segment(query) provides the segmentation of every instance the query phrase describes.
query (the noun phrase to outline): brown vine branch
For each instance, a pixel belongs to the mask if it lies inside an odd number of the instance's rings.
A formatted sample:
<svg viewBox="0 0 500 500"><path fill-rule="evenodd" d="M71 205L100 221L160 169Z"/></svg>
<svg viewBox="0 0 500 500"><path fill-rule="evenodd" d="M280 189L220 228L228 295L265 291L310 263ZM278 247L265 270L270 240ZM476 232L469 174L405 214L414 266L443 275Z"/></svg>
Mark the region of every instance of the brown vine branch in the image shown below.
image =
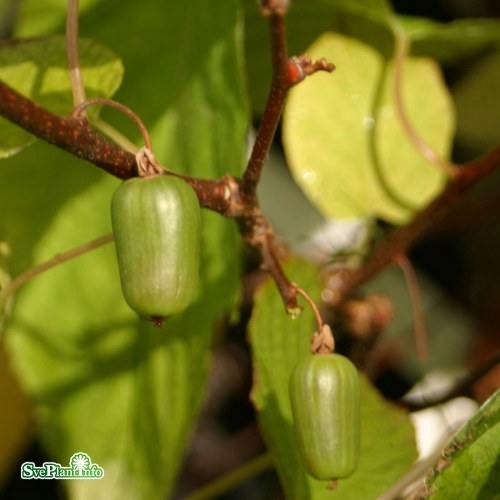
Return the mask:
<svg viewBox="0 0 500 500"><path fill-rule="evenodd" d="M256 187L259 181L264 162L270 149L281 114L287 90L284 80L287 62L287 52L284 13L278 13L264 10L269 17L273 71L273 77L270 91L263 114L249 161L242 178L241 187L242 193L249 198L255 198Z"/></svg>
<svg viewBox="0 0 500 500"><path fill-rule="evenodd" d="M297 292L295 287L288 279L284 272L279 259L273 231L269 223L262 214L258 205L258 201L256 198L250 213L245 210L233 217L238 224L241 235L249 245L258 250L262 259L261 268L265 271L270 274L276 285L284 303L287 313L294 317L301 312L297 302ZM236 199L240 199L237 194Z"/></svg>
<svg viewBox="0 0 500 500"><path fill-rule="evenodd" d="M414 333L418 358L422 361L426 359L428 354L427 341L427 330L424 317L420 289L416 273L412 264L408 258L404 255L398 255L395 260L402 271L406 281L411 303L414 328Z"/></svg>
<svg viewBox="0 0 500 500"><path fill-rule="evenodd" d="M102 136L93 131L86 120L58 116L26 98L4 83L0 81L0 115L6 118L35 136L72 154L88 161L117 177L124 179L134 176L135 166L135 156L106 141Z"/></svg>
<svg viewBox="0 0 500 500"><path fill-rule="evenodd" d="M300 310L297 301L297 288L287 278L278 259L272 229L261 213L256 193L263 166L270 149L282 112L288 89L316 71L333 71L334 66L323 60L313 64L308 56L288 58L285 17L288 7L288 0L261 0L261 13L269 19L273 75L270 91L250 157L238 187L237 198L243 208L235 217L239 225L241 233L249 244L259 249L262 259L262 268L272 276L282 297L288 314L293 316L298 314Z"/></svg>
<svg viewBox="0 0 500 500"><path fill-rule="evenodd" d="M85 117L84 110L93 105L103 105L112 107L118 110L134 121L140 130L146 147L152 152L152 147L150 137L146 127L138 115L126 106L116 101L104 98L93 98L82 102L75 106L72 113L72 117L77 119Z"/></svg>
<svg viewBox="0 0 500 500"><path fill-rule="evenodd" d="M0 80L0 114L37 137L97 166L118 178L127 179L138 175L135 156L113 144L92 130L87 120L70 117L62 117L54 114L21 95ZM286 277L282 269L274 247L272 230L260 212L256 199L250 200L241 196L240 184L237 179L227 176L219 180L207 180L181 176L194 188L202 207L213 210L236 220L240 228L243 237L261 253L264 267L271 275L276 282L288 311L297 309L296 292Z"/></svg>
<svg viewBox="0 0 500 500"><path fill-rule="evenodd" d="M137 170L135 156L107 140L92 129L86 119L78 119L71 117L64 117L54 114L18 93L6 84L0 81L0 115L37 137L95 165L118 178L125 179L137 176ZM228 198L226 180L206 180L180 176L184 178L193 188L197 194L202 207L226 214L230 209L230 202Z"/></svg>
<svg viewBox="0 0 500 500"><path fill-rule="evenodd" d="M357 287L371 278L382 269L394 262L398 256L406 254L411 246L418 240L446 214L453 203L459 200L461 196L473 187L482 179L500 166L500 146L464 165L457 170L453 178L438 197L416 215L410 223L394 230L376 247L362 267L357 270L347 274L341 282L336 281L331 288L332 296L330 303L336 307L350 296Z"/></svg>
<svg viewBox="0 0 500 500"><path fill-rule="evenodd" d="M302 81L307 76L319 71L333 72L335 66L323 59L314 64L307 55L294 57L289 60L286 39L286 31L285 16L289 3L285 0L266 0L261 2L261 12L269 18L273 74L271 87L249 161L242 178L241 185L241 193L250 199L255 199L256 188L259 181L264 163L272 143L281 115L287 92L292 86Z"/></svg>

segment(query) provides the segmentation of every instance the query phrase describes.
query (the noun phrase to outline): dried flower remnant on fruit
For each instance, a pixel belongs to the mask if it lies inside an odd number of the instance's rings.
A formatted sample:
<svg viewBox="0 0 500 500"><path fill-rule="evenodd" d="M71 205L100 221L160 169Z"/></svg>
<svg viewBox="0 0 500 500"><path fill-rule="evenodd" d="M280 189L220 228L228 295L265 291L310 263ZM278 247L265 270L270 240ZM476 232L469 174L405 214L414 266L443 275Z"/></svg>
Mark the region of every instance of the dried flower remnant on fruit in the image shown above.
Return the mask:
<svg viewBox="0 0 500 500"><path fill-rule="evenodd" d="M335 344L333 335L330 326L325 323L322 328L321 332L315 332L311 339L311 345L310 349L312 354L320 355L329 354L333 352L335 348Z"/></svg>
<svg viewBox="0 0 500 500"><path fill-rule="evenodd" d="M152 151L148 148L145 147L140 149L136 155L136 159L138 171L140 177L150 177L160 175L165 172L164 171L159 164L154 155Z"/></svg>

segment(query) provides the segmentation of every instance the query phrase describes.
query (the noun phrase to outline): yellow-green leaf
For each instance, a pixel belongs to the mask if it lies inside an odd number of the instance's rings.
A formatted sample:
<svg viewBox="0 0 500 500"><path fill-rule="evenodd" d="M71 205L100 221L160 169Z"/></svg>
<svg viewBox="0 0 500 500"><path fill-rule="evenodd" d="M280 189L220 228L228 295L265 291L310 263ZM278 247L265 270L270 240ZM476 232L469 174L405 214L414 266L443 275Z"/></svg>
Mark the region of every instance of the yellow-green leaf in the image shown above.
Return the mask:
<svg viewBox="0 0 500 500"><path fill-rule="evenodd" d="M63 115L69 114L72 108L72 91L66 56L66 45L64 36L46 37L0 43L0 79L22 94L55 113ZM99 43L86 39L80 39L79 46L80 67L88 98L98 97L111 97L122 83L123 69L120 59L110 49ZM14 154L34 140L33 136L4 119L0 117L0 158ZM95 107L90 113L96 114Z"/></svg>
<svg viewBox="0 0 500 500"><path fill-rule="evenodd" d="M417 492L424 491L431 492L430 497L434 500L446 500L452 498L458 498L497 499L500 491L500 391L498 390L481 408L457 433L450 444L444 450L438 466L432 470L425 483L418 488Z"/></svg>
<svg viewBox="0 0 500 500"><path fill-rule="evenodd" d="M423 158L408 138L398 119L393 99L394 71L392 62L386 62L380 53L362 42L339 35L328 33L318 39L308 51L313 59L325 57L336 65L337 69L333 74L316 74L292 89L285 111L283 131L284 144L289 163L296 180L315 205L327 216L344 218L370 216L382 218L393 223L402 223L441 191L445 177L438 168ZM432 60L424 58L407 58L403 70L403 93L404 105L414 128L432 148L445 158L449 155L454 125L453 107L437 66Z"/></svg>

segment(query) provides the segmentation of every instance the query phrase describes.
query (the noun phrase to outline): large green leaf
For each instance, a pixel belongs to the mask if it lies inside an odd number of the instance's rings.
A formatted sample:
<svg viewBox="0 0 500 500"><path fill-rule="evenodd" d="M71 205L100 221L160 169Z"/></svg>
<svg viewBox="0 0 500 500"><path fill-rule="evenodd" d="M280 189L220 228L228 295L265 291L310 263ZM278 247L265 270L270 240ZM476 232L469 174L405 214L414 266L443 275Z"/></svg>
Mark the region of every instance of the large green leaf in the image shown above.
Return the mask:
<svg viewBox="0 0 500 500"><path fill-rule="evenodd" d="M113 248L109 246L67 263L36 279L18 295L14 312L6 331L6 340L24 385L35 400L44 438L53 454L64 464L75 451L85 451L107 471L95 494L103 498L126 487L129 498L162 498L181 464L183 444L201 394L207 365L212 323L218 308L215 301L203 297L185 314L170 321L160 330L139 322L122 300ZM61 249L88 238L88 233L100 234L109 230L108 203L117 181L104 175L102 180L66 202L36 247L34 258L41 261ZM87 498L96 484L89 482L81 485L69 484L81 491L82 498ZM205 277L205 292L212 287L225 288L223 280L209 282Z"/></svg>
<svg viewBox="0 0 500 500"><path fill-rule="evenodd" d="M292 416L288 393L289 376L298 361L308 353L311 334L315 328L311 311L306 307L299 319L293 321L285 314L281 298L277 292L274 283L268 282L257 294L250 326L250 337L255 363L255 384L251 395L258 412L259 423L268 446L274 455L277 468L288 498L307 499L330 499L333 493L325 488L327 483L314 480L305 473L300 461L292 427ZM340 481L336 493L339 498L356 500L360 498L369 499L375 498L404 473L416 457L413 429L406 413L385 402L363 376L361 403L361 456L358 470L352 477ZM316 269L301 261L295 260L287 264L287 275L317 299L320 295Z"/></svg>
<svg viewBox="0 0 500 500"><path fill-rule="evenodd" d="M102 481L67 482L73 498L165 498L182 463L184 446L203 395L214 320L235 305L239 262L239 246L235 225L216 214L207 212L203 213L202 288L198 301L185 313L166 322L161 331L139 321L122 300L113 247L99 249L34 279L17 294L13 314L6 330L6 339L17 374L36 404L42 438L52 458L66 465L71 454L83 450L106 471ZM82 31L118 49L127 69L127 78L117 98L137 111L150 129L157 156L172 169L210 178L241 171L247 122L241 66L239 21L236 2L179 4L166 5L160 0L137 3L114 1L94 2L81 18ZM0 173L0 214L13 214L7 218L0 216L0 238L7 240L13 251L11 271L14 275L31 265L110 231L109 200L118 181L40 142L5 161ZM128 123L115 113L109 116L127 131ZM22 31L38 34L26 17ZM27 13L36 2L23 3Z"/></svg>
<svg viewBox="0 0 500 500"><path fill-rule="evenodd" d="M0 79L22 94L55 113L63 115L69 114L73 106L71 85L67 64L65 38L61 36L45 37L0 43ZM123 74L123 67L118 57L102 44L89 40L80 40L79 44L80 64L88 98L99 97L109 97L113 95L121 83ZM34 136L0 117L0 158L15 153L34 140ZM90 112L91 116L96 114L95 107Z"/></svg>
<svg viewBox="0 0 500 500"><path fill-rule="evenodd" d="M439 462L426 479L424 484L419 486L414 493L414 498L431 498L435 500L446 500L452 498L463 498L490 499L497 498L500 490L500 391L497 391L480 409L457 433L451 442L445 449Z"/></svg>
<svg viewBox="0 0 500 500"><path fill-rule="evenodd" d="M288 160L296 180L315 205L326 215L332 217L380 217L394 223L402 223L440 191L445 180L442 172L422 157L409 140L398 120L392 96L393 80L393 67L374 49L354 39L328 33L322 36L308 51L313 58L325 57L337 65L334 75L317 74L292 89L285 111L283 130L283 139ZM431 60L408 58L404 65L403 92L404 104L414 129L442 156L447 158L451 145L454 119L452 104L437 67Z"/></svg>

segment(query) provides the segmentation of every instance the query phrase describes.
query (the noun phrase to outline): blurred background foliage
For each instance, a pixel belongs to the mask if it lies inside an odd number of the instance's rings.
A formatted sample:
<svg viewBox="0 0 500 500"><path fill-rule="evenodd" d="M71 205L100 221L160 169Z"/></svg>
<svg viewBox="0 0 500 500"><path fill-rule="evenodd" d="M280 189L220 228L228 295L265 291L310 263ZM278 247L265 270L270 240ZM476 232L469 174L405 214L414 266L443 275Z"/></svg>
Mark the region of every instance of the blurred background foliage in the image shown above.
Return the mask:
<svg viewBox="0 0 500 500"><path fill-rule="evenodd" d="M86 433L96 434L95 462L120 453L128 454L127 468L146 478L143 484L124 483L120 464L105 463L113 487L98 494L133 498L134 487L151 499L172 485L178 498L262 452L265 448L248 395L252 384L252 359L245 335L252 308L253 293L263 279L254 255L241 250L234 227L213 214L206 214L204 283L210 300L200 301L190 313L173 325L168 341L139 324L122 304L114 277L112 248L102 249L29 288L16 299L17 319L11 323L10 353L23 351L24 361L15 363L16 378L3 350L0 360L0 398L6 402L0 418L0 480L4 497L64 498L65 492L55 481L20 482L18 465L25 460L41 461L65 456L86 440ZM188 8L151 0L126 6L119 1L81 0L81 35L103 44L120 59L125 69L123 84L113 97L134 109L148 125L161 162L194 175L212 177L242 171L247 122L258 123L271 77L267 25L253 2L191 2ZM362 339L340 334L339 347L361 364L387 400L398 400L423 376L436 371L460 374L483 363L499 346L500 286L496 270L500 268L500 172L482 181L412 251L410 257L418 267L431 354L422 364L413 346L411 306L401 272L391 268L364 286L363 293L385 294L392 302L395 317L374 346ZM16 255L10 258L11 246L0 247L0 272L14 276L35 263L108 231L109 222L101 216L118 181L38 142L6 162L0 177L0 241L7 235ZM499 142L500 132L500 50L496 0L448 0L416 2L398 0L391 2L401 24L413 40L412 55L434 57L439 63L456 108L456 132L450 148L454 162L466 162ZM289 172L280 129L259 189L264 210L292 251L314 260L352 250L353 239L364 244L390 225L376 216L360 229L331 219L306 197ZM383 9L364 11L362 2L326 0L293 0L288 20L290 53L302 53L326 30L366 41L387 59L393 50L390 18ZM65 0L0 0L0 37L64 34ZM275 473L269 470L224 498L280 498L283 493ZM178 457L187 438L190 443L184 460L170 465L167 477L147 460L168 461L157 448L173 434L181 436L176 449L168 451ZM178 429L142 428L141 414L156 413L160 422L165 404L186 422ZM481 404L500 384L498 368L469 390L471 398ZM101 116L136 141L139 135L132 125L112 111L103 110ZM184 401L168 401L164 391L173 372L187 396ZM16 379L41 401L34 416ZM85 394L85 383L101 379L109 381ZM88 425L78 435L71 426L77 418ZM77 312L82 302L87 304L88 318L79 319ZM127 352L117 366L110 353ZM195 378L184 368L188 364L199 366ZM186 341L184 329L197 330L197 335ZM92 495L74 488L74 499ZM134 377L116 375L133 366ZM36 422L49 422L41 437ZM51 367L39 377L35 366ZM98 426L107 420L114 423L107 430ZM212 345L211 364L205 351ZM189 430L198 412L195 431ZM57 309L49 307L57 295ZM51 163L41 171L40 161Z"/></svg>

